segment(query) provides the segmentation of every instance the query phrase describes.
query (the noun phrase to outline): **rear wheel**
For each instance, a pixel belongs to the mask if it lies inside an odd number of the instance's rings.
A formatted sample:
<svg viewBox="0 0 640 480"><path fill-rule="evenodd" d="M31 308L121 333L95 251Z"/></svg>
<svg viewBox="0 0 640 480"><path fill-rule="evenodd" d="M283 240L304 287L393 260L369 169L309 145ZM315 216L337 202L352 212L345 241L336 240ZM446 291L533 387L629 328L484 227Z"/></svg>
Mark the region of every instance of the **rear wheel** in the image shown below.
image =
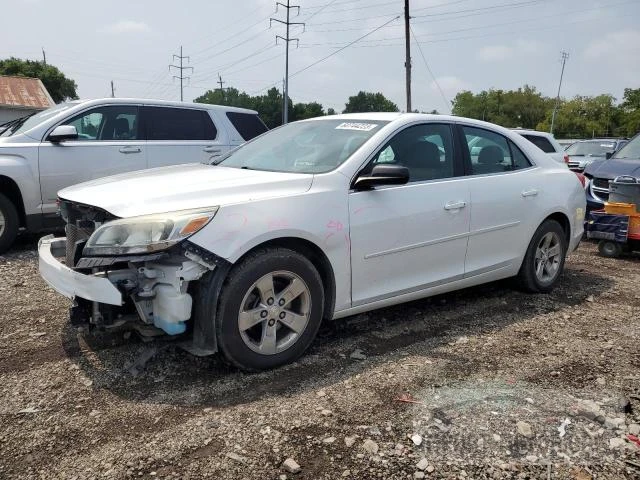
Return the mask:
<svg viewBox="0 0 640 480"><path fill-rule="evenodd" d="M518 275L519 284L527 291L547 293L553 289L563 270L567 248L566 244L565 233L560 224L554 220L545 220L536 231L530 243Z"/></svg>
<svg viewBox="0 0 640 480"><path fill-rule="evenodd" d="M18 233L19 227L19 218L17 210L13 202L0 193L0 254L6 251L13 243Z"/></svg>
<svg viewBox="0 0 640 480"><path fill-rule="evenodd" d="M600 254L605 257L611 258L615 258L621 255L623 249L622 245L616 242L611 241L607 240L601 240L598 244L598 249Z"/></svg>
<svg viewBox="0 0 640 480"><path fill-rule="evenodd" d="M292 250L279 248L256 251L231 271L222 292L216 321L218 345L227 360L242 369L251 371L264 370L292 362L304 353L315 337L322 319L324 300L324 293L321 278L313 265L306 257Z"/></svg>

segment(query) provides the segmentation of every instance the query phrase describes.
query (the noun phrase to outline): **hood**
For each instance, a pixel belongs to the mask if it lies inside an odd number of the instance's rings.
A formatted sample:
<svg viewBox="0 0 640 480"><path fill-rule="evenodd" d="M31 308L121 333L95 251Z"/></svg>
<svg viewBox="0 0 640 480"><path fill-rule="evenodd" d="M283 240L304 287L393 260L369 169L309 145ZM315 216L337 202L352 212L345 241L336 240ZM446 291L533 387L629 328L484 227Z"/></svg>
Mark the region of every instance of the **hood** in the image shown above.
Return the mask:
<svg viewBox="0 0 640 480"><path fill-rule="evenodd" d="M618 159L612 158L608 160L596 160L585 168L585 173L593 177L612 179L621 175L629 175L637 177L640 177L640 159Z"/></svg>
<svg viewBox="0 0 640 480"><path fill-rule="evenodd" d="M311 187L313 175L288 173L258 171L200 164L190 164L157 168L122 174L91 181L66 188L57 193L60 198L73 202L98 207L118 217L127 217L206 207L218 206L303 193Z"/></svg>

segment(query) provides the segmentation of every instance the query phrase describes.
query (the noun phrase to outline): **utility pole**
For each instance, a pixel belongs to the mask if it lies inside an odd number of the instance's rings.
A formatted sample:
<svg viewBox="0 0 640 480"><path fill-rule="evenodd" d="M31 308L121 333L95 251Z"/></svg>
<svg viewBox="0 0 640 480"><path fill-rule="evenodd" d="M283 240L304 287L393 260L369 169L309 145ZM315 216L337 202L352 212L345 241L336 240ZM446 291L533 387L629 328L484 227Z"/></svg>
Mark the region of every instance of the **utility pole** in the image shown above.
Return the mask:
<svg viewBox="0 0 640 480"><path fill-rule="evenodd" d="M47 65L46 58L46 54L43 46L42 48L43 60L43 64L46 65Z"/></svg>
<svg viewBox="0 0 640 480"><path fill-rule="evenodd" d="M180 80L180 100L183 101L183 80L191 78L190 77L184 76L183 73L184 70L191 70L193 73L193 67L183 66L183 59L189 61L189 56L183 56L182 46L180 46L180 55L173 55L173 59L179 59L179 65L170 64L169 67L170 72L172 67L181 71L179 76L174 75L173 78Z"/></svg>
<svg viewBox="0 0 640 480"><path fill-rule="evenodd" d="M111 80L111 98L114 98L115 97L115 93L114 84L113 80Z"/></svg>
<svg viewBox="0 0 640 480"><path fill-rule="evenodd" d="M224 90L223 85L225 83L222 79L220 74L218 74L219 79L217 83L220 85L220 90L222 94Z"/></svg>
<svg viewBox="0 0 640 480"><path fill-rule="evenodd" d="M566 62L569 57L568 53L562 50L561 55L561 59L562 63L561 74L557 93L556 100L552 116L550 129L550 133L553 134L555 119L559 105L560 97L560 93L563 77Z"/></svg>
<svg viewBox="0 0 640 480"><path fill-rule="evenodd" d="M290 22L290 10L293 8L297 9L297 15L300 11L300 7L296 5L290 5L290 0L287 0L286 5L280 2L276 2L276 13L279 5L286 9L286 21L274 18L270 18L270 28L273 21L286 25L286 38L276 34L276 45L279 38L285 42L285 71L284 94L283 124L288 123L288 96L289 64L289 43L292 41L296 41L297 45L299 44L299 38L290 38L290 25L301 25L304 27L305 24L301 22Z"/></svg>
<svg viewBox="0 0 640 480"><path fill-rule="evenodd" d="M410 43L410 21L409 4L409 0L405 0L404 12L405 22L405 38L406 48L405 63L406 85L406 109L407 113L412 112L411 99L411 66Z"/></svg>

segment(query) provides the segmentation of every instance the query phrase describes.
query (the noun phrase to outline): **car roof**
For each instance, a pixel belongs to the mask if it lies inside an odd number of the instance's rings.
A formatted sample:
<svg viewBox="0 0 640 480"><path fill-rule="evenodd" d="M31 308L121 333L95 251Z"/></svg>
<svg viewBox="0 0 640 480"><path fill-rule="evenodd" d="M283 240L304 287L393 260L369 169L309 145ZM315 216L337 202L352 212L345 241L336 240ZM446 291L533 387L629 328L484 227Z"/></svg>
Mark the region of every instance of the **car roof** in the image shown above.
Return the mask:
<svg viewBox="0 0 640 480"><path fill-rule="evenodd" d="M529 135L534 135L547 137L549 136L553 136L553 135L547 132L537 131L538 130L525 129L521 128L517 127L519 128L513 128L509 129L511 130L518 133L525 133Z"/></svg>
<svg viewBox="0 0 640 480"><path fill-rule="evenodd" d="M257 111L243 108L194 102L183 102L144 98L120 98L104 97L106 98L85 99L68 102L75 105L112 104L130 104L132 103L153 106L169 106L185 108L200 108L210 110L215 110L225 112L229 111L241 113L259 114Z"/></svg>

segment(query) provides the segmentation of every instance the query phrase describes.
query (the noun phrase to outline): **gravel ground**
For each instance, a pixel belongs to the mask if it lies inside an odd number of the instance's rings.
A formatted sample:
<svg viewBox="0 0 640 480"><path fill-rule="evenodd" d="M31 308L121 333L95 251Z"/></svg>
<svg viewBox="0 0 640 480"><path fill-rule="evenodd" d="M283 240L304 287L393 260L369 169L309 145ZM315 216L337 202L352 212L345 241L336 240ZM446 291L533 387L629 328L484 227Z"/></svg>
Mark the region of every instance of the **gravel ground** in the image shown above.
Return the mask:
<svg viewBox="0 0 640 480"><path fill-rule="evenodd" d="M243 374L212 358L197 358L163 341L148 343L123 333L84 338L67 326L67 301L48 288L38 276L34 238L25 238L17 248L0 259L0 478L93 478L352 479L485 478L640 478L640 448L627 438L640 428L640 291L640 256L615 260L599 258L594 244L585 244L569 259L560 285L552 295L528 295L514 291L506 281L360 315L325 326L308 354L291 366L260 374ZM134 363L155 353L142 369Z"/></svg>

